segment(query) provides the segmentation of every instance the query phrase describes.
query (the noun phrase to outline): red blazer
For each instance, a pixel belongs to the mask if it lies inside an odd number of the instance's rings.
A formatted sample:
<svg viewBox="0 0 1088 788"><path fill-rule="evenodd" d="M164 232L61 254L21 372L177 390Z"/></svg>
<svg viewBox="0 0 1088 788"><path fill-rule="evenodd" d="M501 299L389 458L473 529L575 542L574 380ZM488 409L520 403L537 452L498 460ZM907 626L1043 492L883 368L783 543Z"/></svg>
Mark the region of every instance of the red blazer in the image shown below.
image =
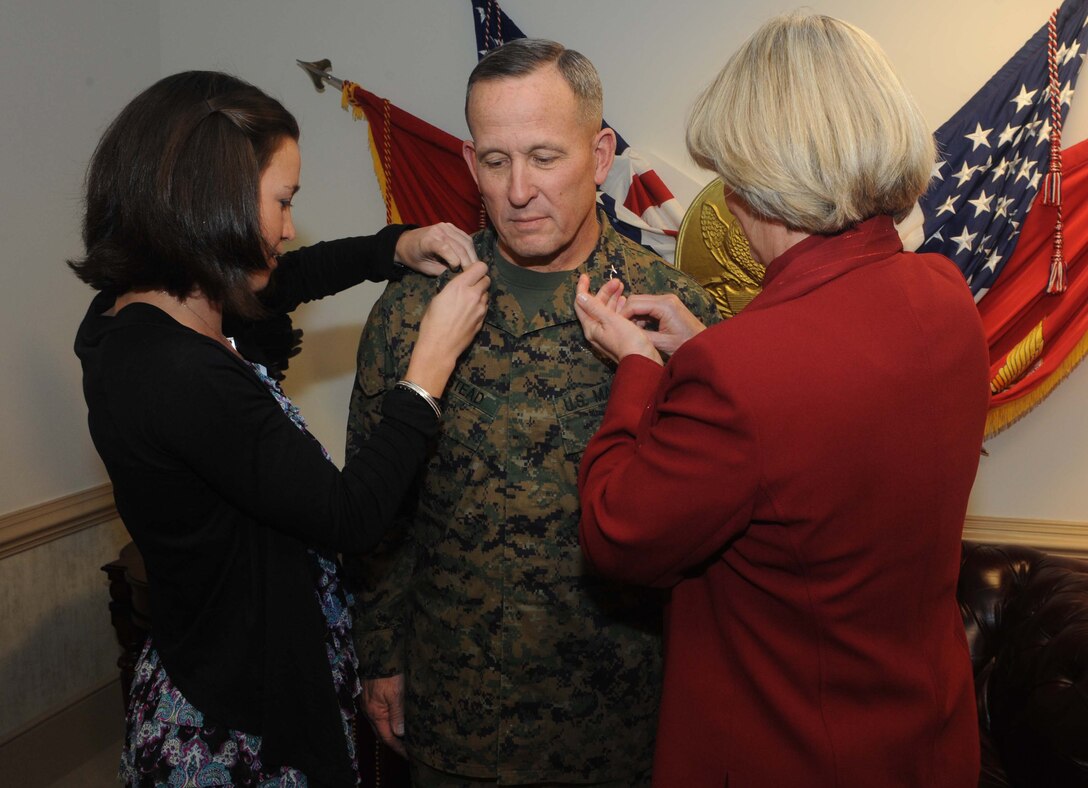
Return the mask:
<svg viewBox="0 0 1088 788"><path fill-rule="evenodd" d="M663 369L639 356L621 362L603 424L586 449L580 473L582 550L601 573L631 582L673 588L666 618L666 667L653 781L659 788L823 786L976 786L979 766L978 734L969 654L955 596L963 519L979 459L989 395L987 348L977 310L960 272L943 256L905 254L890 218L880 216L834 237L809 237L768 266L763 291L741 314L688 340Z"/></svg>

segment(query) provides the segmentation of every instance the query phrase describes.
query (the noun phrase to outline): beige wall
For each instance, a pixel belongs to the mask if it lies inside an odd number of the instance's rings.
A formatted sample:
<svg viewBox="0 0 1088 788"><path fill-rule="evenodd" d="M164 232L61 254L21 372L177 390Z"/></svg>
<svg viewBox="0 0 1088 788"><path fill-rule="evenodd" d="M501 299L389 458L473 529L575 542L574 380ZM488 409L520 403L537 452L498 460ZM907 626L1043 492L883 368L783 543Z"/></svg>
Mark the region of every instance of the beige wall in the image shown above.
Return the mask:
<svg viewBox="0 0 1088 788"><path fill-rule="evenodd" d="M293 60L331 57L337 74L354 80L457 136L465 133L461 111L464 79L476 60L468 0L370 0L297 2L258 0L37 0L0 0L0 168L5 180L0 196L0 360L0 417L5 473L0 474L0 516L106 481L86 434L78 368L70 343L90 293L65 270L62 260L79 253L79 195L82 170L104 125L136 91L163 74L186 68L230 69L283 99L303 123L303 190L295 203L301 242L377 229L385 218L365 144L365 127L340 111L336 97L316 94ZM633 145L653 152L704 183L710 176L691 165L682 147L684 115L695 95L739 42L770 14L794 6L778 0L505 0L502 5L528 34L555 38L586 53L599 67L605 84L607 117ZM113 655L104 635L106 588L98 570L124 535L108 524L0 562L0 718L0 737L108 673ZM1056 0L922 0L908 5L857 0L827 0L809 5L859 24L882 42L936 128L1045 21ZM1082 366L1037 411L989 444L971 505L973 515L1088 521L1088 486L1077 482L1088 470L1088 423L1078 406L1088 397L1088 374ZM337 458L342 456L344 421L358 330L380 288L369 286L299 311L307 352L292 362L288 386L317 434ZM1067 144L1086 137L1088 105L1082 98L1067 129ZM32 665L58 653L74 658L38 673ZM94 654L76 649L72 640L94 638Z"/></svg>
<svg viewBox="0 0 1088 788"><path fill-rule="evenodd" d="M0 665L0 743L13 732L118 678L116 663L119 651L107 608L109 597L101 566L117 557L119 549L130 540L119 520L113 520L0 560ZM120 707L120 691L115 699Z"/></svg>
<svg viewBox="0 0 1088 788"><path fill-rule="evenodd" d="M301 118L304 190L297 201L297 222L305 241L363 231L379 226L385 218L365 146L365 127L351 122L330 94L317 94L292 60L331 58L337 75L351 79L457 136L466 134L462 113L464 80L475 61L469 0L286 4L266 21L253 19L265 5L255 0L223 4L216 0L192 0L184 4L164 3L162 44L164 71L209 66L231 69L280 96ZM711 176L691 165L683 146L684 117L695 96L732 51L768 15L797 5L783 0L599 0L587 3L581 0L503 0L502 6L527 34L556 38L590 56L604 79L606 117L634 146L648 149L704 184ZM861 25L884 45L934 128L955 112L1049 16L1054 0L925 0L905 5L853 0L826 0L808 5ZM1077 405L1088 397L1088 371L1079 367L1044 406L989 444L969 510L979 516L1088 521L1088 486L1073 481L1088 470L1088 422ZM287 385L318 435L339 458L357 329L379 289L369 286L302 310L300 320L307 333L306 352L293 363ZM1066 144L1088 137L1088 101L1081 99L1066 127Z"/></svg>
<svg viewBox="0 0 1088 788"><path fill-rule="evenodd" d="M92 486L106 479L86 433L78 366L71 350L75 328L86 307L88 290L68 272L62 261L79 253L81 181L86 163L102 130L121 103L159 73L158 3L141 0L35 0L0 0L0 173L4 174L0 197L0 360L0 431L5 470L0 476L0 515Z"/></svg>
<svg viewBox="0 0 1088 788"><path fill-rule="evenodd" d="M0 475L0 542L4 542L4 515L98 485L107 480L86 434L78 365L71 349L75 328L86 306L88 290L67 271L62 261L79 253L81 177L101 131L122 103L160 73L158 1L154 0L0 0L0 250L0 430L4 471ZM118 652L109 623L107 586L99 567L113 558L126 539L121 525L114 520L0 560L0 742L28 723L79 698L118 675L114 666Z"/></svg>

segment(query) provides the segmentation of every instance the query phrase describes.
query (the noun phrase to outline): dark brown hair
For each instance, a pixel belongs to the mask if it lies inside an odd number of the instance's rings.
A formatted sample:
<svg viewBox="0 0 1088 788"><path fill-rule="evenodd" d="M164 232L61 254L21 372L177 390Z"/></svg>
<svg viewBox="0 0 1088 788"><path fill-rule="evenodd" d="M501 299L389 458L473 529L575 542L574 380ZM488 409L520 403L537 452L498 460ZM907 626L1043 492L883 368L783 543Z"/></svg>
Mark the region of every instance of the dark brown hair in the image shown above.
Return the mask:
<svg viewBox="0 0 1088 788"><path fill-rule="evenodd" d="M132 100L112 122L99 143L88 169L83 235L86 257L68 263L78 276L94 288L119 295L130 290L162 289L181 299L198 289L227 311L254 317L261 308L250 288L248 274L266 268L270 251L260 229L259 180L274 154L286 139L299 139L298 121L276 100L238 78L218 72L190 71L163 78Z"/></svg>

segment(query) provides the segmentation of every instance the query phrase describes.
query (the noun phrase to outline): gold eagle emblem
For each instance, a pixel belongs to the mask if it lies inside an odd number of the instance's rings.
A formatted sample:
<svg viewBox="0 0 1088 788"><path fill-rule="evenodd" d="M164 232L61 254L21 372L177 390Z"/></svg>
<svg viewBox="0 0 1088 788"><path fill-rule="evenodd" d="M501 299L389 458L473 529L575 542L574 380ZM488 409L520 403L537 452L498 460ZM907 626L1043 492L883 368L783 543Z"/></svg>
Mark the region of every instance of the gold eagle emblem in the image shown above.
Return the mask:
<svg viewBox="0 0 1088 788"><path fill-rule="evenodd" d="M724 189L721 180L716 178L700 192L686 212L678 233L676 255L676 266L692 276L712 295L723 319L737 315L761 291L765 268L753 258L748 241L735 217L730 213L724 202Z"/></svg>

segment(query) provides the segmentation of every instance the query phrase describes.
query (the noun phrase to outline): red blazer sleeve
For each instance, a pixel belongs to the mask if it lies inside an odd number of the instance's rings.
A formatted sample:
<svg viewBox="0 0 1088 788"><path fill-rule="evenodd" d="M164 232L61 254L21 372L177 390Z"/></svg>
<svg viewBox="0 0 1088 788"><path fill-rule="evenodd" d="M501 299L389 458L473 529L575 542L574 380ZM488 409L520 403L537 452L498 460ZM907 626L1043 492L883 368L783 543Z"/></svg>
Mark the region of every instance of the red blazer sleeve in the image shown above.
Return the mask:
<svg viewBox="0 0 1088 788"><path fill-rule="evenodd" d="M691 340L674 355L664 370L643 357L626 357L618 368L603 423L587 447L578 476L581 505L580 538L583 551L599 573L642 585L671 586L683 578L685 572L718 554L731 539L746 528L753 510L759 478L754 427L727 384L728 377L715 369L715 355L706 341Z"/></svg>

